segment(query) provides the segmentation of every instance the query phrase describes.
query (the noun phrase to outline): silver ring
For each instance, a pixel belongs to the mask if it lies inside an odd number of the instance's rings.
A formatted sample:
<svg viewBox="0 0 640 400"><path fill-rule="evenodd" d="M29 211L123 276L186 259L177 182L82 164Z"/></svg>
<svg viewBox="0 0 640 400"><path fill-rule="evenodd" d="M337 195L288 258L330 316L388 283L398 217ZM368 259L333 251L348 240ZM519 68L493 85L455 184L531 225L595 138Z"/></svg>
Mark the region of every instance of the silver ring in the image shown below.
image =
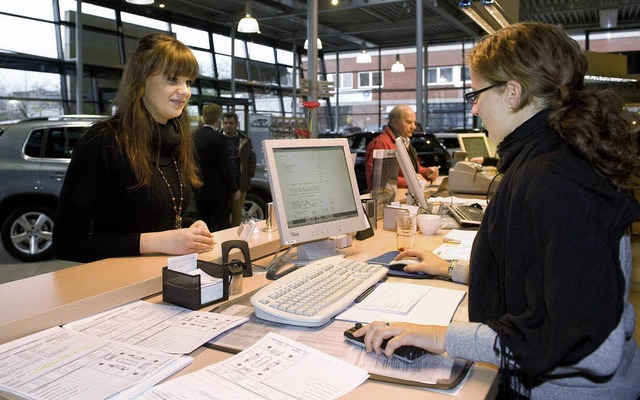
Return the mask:
<svg viewBox="0 0 640 400"><path fill-rule="evenodd" d="M390 326L390 323L389 322L385 322L385 326L388 327Z"/></svg>

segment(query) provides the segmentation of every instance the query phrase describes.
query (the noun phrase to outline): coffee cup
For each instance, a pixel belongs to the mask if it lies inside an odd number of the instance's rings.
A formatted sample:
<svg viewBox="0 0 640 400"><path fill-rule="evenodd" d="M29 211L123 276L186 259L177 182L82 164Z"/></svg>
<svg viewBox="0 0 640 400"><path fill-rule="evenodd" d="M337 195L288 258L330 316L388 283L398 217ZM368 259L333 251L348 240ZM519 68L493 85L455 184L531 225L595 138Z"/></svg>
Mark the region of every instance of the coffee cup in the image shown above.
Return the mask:
<svg viewBox="0 0 640 400"><path fill-rule="evenodd" d="M417 216L417 224L419 228L423 235L435 235L438 230L443 227L447 225L447 219L435 214L421 214Z"/></svg>

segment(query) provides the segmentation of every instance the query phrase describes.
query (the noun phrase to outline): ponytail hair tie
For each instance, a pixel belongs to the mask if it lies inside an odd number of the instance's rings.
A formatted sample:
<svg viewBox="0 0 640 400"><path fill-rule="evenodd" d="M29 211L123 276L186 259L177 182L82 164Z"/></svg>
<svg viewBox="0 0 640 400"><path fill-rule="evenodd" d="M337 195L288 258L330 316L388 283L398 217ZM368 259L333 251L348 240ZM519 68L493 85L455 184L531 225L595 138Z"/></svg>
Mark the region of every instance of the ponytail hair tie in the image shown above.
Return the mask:
<svg viewBox="0 0 640 400"><path fill-rule="evenodd" d="M567 84L564 84L559 87L558 92L560 98L562 102L565 102L569 100L570 94L570 90Z"/></svg>

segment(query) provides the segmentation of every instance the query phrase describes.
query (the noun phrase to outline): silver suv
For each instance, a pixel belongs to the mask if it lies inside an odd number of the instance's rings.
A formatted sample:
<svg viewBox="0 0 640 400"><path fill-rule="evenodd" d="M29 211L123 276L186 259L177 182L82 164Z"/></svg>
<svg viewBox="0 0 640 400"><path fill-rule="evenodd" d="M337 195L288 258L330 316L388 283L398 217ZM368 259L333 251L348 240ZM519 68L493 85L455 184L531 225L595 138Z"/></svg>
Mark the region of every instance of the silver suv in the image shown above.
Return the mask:
<svg viewBox="0 0 640 400"><path fill-rule="evenodd" d="M69 115L65 116L33 118L0 124L0 218L1 240L6 252L17 259L29 262L45 260L53 256L52 235L54 217L60 190L75 144L89 126L102 117L90 115Z"/></svg>
<svg viewBox="0 0 640 400"><path fill-rule="evenodd" d="M103 117L95 115L66 115L64 116L33 118L8 122L0 122L0 217L1 241L7 253L19 260L30 262L45 260L53 256L52 235L54 217L63 180L75 145L79 139L89 126ZM263 219L266 214L266 203L271 201L268 179L264 167L259 166L244 204L244 218Z"/></svg>

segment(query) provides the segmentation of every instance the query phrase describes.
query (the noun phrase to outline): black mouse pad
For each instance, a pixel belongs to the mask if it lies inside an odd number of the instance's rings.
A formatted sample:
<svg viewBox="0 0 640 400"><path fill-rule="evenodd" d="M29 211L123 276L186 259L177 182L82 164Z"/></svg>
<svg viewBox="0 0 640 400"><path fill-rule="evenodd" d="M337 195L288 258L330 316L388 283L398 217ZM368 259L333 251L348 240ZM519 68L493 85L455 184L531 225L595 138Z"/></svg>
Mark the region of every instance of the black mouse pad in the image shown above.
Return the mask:
<svg viewBox="0 0 640 400"><path fill-rule="evenodd" d="M424 279L433 278L432 275L416 272L409 272L393 270L389 269L387 276L391 276L407 278L414 279ZM374 258L367 260L368 263L385 265L385 267L389 268L389 263L401 252L397 251L390 251Z"/></svg>

